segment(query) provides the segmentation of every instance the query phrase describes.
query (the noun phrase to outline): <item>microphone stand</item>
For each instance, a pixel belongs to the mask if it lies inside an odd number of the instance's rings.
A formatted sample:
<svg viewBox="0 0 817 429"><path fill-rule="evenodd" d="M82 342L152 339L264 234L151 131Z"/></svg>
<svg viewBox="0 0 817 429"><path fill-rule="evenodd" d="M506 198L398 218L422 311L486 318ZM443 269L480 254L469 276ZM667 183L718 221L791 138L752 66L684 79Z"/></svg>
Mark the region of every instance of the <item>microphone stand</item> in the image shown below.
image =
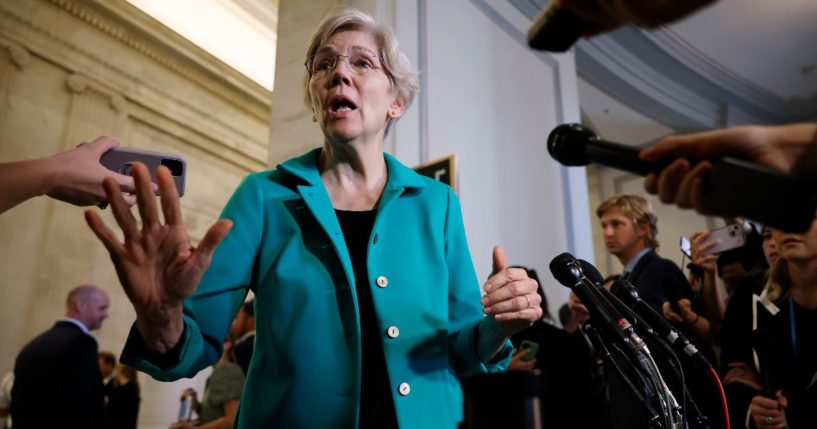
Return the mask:
<svg viewBox="0 0 817 429"><path fill-rule="evenodd" d="M651 427L661 420L661 415L651 406L651 402L635 385L619 365L607 347L598 328L597 330L590 322L582 324L580 328L590 341L595 349L598 351L603 361L607 363L611 369L615 371L624 382L631 392L644 407L649 416L649 422ZM650 385L646 384L642 380L643 390L650 397L656 396ZM638 370L628 358L623 360L631 366L637 374Z"/></svg>
<svg viewBox="0 0 817 429"><path fill-rule="evenodd" d="M583 276L572 288L582 301L593 303L592 307L596 309L596 314L603 319L607 319L603 325L613 327L617 325L618 329L608 329L614 333L614 339L621 343L623 352L633 361L638 363L637 368L641 369L641 375L648 381L655 393L655 399L658 403L664 418L662 428L667 429L683 429L683 423L680 412L681 408L671 391L665 382L646 345L623 315L614 320L605 309L615 310L604 295L596 289L594 283ZM591 310L591 319L594 314Z"/></svg>
<svg viewBox="0 0 817 429"><path fill-rule="evenodd" d="M686 387L682 366L678 357L667 342L655 331L649 323L637 313L631 309L615 295L611 292L603 288L598 288L599 292L634 325L635 330L641 333L646 342L657 345L657 349L661 350L669 359L668 364L678 378L681 385L683 402L681 409L682 415L682 427L685 427L687 406L685 405L689 403L695 415L696 427L709 428L705 418Z"/></svg>
<svg viewBox="0 0 817 429"><path fill-rule="evenodd" d="M623 314L621 319L617 321L629 341L624 340L625 352L630 349L630 356L637 362L650 382L660 405L664 419L666 429L683 429L683 424L680 405L665 382L648 348L644 342L636 333ZM596 287L591 281L584 277L580 281L591 289L592 300L596 301L600 308L602 302L607 302L607 306L614 308L610 302Z"/></svg>

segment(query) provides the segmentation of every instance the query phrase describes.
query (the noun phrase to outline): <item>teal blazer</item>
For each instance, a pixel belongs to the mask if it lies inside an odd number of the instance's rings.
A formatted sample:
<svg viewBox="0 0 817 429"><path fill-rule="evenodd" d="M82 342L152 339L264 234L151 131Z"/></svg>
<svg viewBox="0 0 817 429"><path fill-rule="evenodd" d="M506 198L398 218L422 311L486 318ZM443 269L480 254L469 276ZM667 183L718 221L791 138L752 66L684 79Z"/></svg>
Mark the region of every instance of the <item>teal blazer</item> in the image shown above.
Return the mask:
<svg viewBox="0 0 817 429"><path fill-rule="evenodd" d="M335 212L318 173L317 161L321 148L280 164L276 170L248 175L229 201L221 216L232 220L235 225L217 250L195 294L184 302L184 334L172 357L157 358L148 354L137 332L132 329L121 360L161 381L193 376L220 358L224 338L249 289L255 293L256 348L250 364L237 421L238 428L357 428L361 365L360 327L353 268ZM478 326L483 317L478 283L467 246L459 203L450 186L422 177L387 154L388 180L378 205L367 256L370 287L380 330L398 423L403 428L455 428L462 419L462 393L457 376L505 371L512 351L510 343L490 362L481 362L477 353Z"/></svg>

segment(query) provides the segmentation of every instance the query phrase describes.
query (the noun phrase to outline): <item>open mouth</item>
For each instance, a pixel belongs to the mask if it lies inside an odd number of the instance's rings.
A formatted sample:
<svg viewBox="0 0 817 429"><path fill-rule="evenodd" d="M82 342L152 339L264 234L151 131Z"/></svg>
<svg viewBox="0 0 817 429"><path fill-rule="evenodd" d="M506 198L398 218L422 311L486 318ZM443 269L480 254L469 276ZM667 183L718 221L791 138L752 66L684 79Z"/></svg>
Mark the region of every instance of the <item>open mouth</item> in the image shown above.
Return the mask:
<svg viewBox="0 0 817 429"><path fill-rule="evenodd" d="M353 111L357 109L357 105L353 101L347 97L340 95L336 95L331 98L329 105L329 110L334 113L343 113Z"/></svg>

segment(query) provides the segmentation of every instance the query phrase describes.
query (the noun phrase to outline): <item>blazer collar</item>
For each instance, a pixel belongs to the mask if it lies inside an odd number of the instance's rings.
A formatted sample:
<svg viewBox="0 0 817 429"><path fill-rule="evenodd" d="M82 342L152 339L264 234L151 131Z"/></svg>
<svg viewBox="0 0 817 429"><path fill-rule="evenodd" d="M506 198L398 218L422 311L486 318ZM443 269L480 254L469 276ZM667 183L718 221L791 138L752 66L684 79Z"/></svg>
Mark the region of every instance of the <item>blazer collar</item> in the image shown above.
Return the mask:
<svg viewBox="0 0 817 429"><path fill-rule="evenodd" d="M316 148L299 157L288 160L278 165L281 170L299 178L311 186L322 186L318 165L318 158L323 148ZM393 189L422 188L426 186L421 176L416 172L400 163L397 159L384 152L384 157L388 172L388 181L386 187L388 189Z"/></svg>

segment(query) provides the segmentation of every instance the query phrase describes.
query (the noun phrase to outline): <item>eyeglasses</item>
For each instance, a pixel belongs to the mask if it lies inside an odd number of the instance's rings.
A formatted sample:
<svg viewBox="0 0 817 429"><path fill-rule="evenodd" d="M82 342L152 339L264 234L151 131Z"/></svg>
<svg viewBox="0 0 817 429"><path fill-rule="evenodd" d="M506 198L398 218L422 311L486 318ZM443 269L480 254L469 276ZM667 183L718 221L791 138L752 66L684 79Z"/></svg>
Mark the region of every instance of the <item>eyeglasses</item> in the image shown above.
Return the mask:
<svg viewBox="0 0 817 429"><path fill-rule="evenodd" d="M311 77L320 78L324 77L334 70L338 63L338 58L343 58L350 70L357 75L363 75L375 70L381 69L380 62L375 56L365 51L354 52L350 55L341 55L330 52L320 53L307 60L305 63L306 69Z"/></svg>

